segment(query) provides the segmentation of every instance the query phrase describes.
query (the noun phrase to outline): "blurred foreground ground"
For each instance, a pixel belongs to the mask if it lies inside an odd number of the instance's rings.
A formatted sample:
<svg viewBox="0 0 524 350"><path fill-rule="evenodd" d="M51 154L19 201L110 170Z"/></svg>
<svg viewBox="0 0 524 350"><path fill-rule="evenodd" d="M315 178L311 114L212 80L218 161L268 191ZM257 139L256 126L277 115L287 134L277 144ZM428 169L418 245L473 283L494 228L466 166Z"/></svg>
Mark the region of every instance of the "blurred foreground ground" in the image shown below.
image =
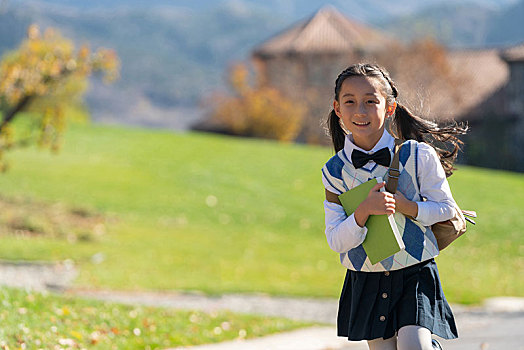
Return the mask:
<svg viewBox="0 0 524 350"><path fill-rule="evenodd" d="M292 350L367 349L365 342L349 342L336 336L335 325L338 301L331 299L317 299L272 297L264 295L227 295L212 297L196 294L134 293L124 293L104 291L73 291L74 294L85 297L134 304L141 304L170 307L182 309L215 310L227 309L235 312L279 316L328 324L330 326L310 328L248 341L223 343L190 348L196 350L278 350ZM449 341L441 340L444 349L457 350L517 350L524 349L524 298L517 298L502 297L489 299L481 306L470 306L452 305L459 332L459 339Z"/></svg>
<svg viewBox="0 0 524 350"><path fill-rule="evenodd" d="M234 295L208 296L198 293L171 293L76 290L68 287L76 274L73 267L67 264L54 265L50 264L0 262L0 284L20 288L31 288L37 290L50 290L80 297L117 302L135 305L148 305L182 309L210 311L227 309L234 312L275 316L282 316L287 318L317 322L326 325L240 342L228 342L219 344L200 346L190 348L196 350L226 350L245 349L292 350L367 349L365 342L349 342L336 336L335 324L337 309L337 299L272 297L267 295ZM517 350L524 349L524 298L501 297L488 299L482 306L473 306L451 305L456 318L460 339L449 341L441 340L445 350Z"/></svg>

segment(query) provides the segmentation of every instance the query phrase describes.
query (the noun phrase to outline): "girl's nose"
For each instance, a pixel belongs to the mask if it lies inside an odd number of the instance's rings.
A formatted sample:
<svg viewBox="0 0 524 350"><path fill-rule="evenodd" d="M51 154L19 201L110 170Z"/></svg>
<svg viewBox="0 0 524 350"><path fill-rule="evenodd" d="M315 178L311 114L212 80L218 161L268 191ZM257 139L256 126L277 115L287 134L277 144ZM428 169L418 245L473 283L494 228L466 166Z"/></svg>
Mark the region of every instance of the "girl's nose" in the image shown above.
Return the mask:
<svg viewBox="0 0 524 350"><path fill-rule="evenodd" d="M363 104L359 104L358 110L358 114L366 114L365 107L365 105Z"/></svg>

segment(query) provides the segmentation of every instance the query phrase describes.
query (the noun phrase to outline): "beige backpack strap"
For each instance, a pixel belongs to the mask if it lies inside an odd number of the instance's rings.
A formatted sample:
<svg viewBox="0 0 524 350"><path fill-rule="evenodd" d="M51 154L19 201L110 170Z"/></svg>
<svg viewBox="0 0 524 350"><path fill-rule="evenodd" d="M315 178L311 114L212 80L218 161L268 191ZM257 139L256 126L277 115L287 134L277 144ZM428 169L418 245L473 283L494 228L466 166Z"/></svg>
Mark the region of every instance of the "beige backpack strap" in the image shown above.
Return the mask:
<svg viewBox="0 0 524 350"><path fill-rule="evenodd" d="M390 193L395 193L398 185L398 179L400 174L399 167L399 156L400 150L404 141L399 139L395 139L395 150L394 155L387 174L388 176L386 186L386 190Z"/></svg>
<svg viewBox="0 0 524 350"><path fill-rule="evenodd" d="M339 199L337 194L334 193L329 191L326 188L325 192L326 196L326 200L329 202L330 202L341 205L341 203Z"/></svg>

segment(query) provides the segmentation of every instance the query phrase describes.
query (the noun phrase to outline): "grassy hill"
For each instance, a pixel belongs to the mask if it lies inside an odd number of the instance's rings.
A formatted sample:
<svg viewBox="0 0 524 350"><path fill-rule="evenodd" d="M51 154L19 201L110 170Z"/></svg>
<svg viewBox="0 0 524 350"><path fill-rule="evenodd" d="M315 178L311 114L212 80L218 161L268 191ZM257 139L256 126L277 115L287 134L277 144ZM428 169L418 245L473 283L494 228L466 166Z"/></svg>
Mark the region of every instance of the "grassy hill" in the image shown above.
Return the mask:
<svg viewBox="0 0 524 350"><path fill-rule="evenodd" d="M97 288L167 290L200 290L208 293L247 292L326 297L337 297L342 284L344 272L338 261L338 255L329 249L323 231L323 192L319 170L332 153L327 148L191 133L182 134L162 131L116 127L75 125L67 131L64 149L58 156L33 149L19 150L7 154L12 168L0 178L1 200L28 208L25 230L3 230L0 239L0 259L73 260L80 270L78 287ZM452 302L473 303L494 295L521 295L524 289L520 277L524 266L522 256L524 219L519 201L524 195L524 176L520 174L467 167L461 167L449 180L457 202L464 208L477 210L479 217L477 226L471 226L467 234L442 253L438 260L445 291ZM74 231L74 223L56 231L41 229L50 225L48 215L41 215L34 205L46 210L51 207L65 208L58 217L58 225L65 222L64 215L77 215L94 218L94 223L73 239L66 233L53 235L45 232Z"/></svg>

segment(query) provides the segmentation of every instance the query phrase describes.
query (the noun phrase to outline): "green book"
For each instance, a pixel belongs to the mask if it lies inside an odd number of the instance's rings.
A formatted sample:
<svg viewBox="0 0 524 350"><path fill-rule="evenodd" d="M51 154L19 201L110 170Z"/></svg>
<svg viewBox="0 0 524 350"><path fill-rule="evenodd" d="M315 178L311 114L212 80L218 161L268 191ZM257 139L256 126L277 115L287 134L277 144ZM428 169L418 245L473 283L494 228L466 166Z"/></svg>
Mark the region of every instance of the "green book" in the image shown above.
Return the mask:
<svg viewBox="0 0 524 350"><path fill-rule="evenodd" d="M365 225L368 230L366 237L362 245L372 264L375 264L391 256L405 248L405 246L402 240L402 236L394 219L393 215L370 215ZM382 178L378 177L370 180L355 187L339 196L340 201L347 215L351 215L356 209L367 197L370 191L377 183L382 182Z"/></svg>

